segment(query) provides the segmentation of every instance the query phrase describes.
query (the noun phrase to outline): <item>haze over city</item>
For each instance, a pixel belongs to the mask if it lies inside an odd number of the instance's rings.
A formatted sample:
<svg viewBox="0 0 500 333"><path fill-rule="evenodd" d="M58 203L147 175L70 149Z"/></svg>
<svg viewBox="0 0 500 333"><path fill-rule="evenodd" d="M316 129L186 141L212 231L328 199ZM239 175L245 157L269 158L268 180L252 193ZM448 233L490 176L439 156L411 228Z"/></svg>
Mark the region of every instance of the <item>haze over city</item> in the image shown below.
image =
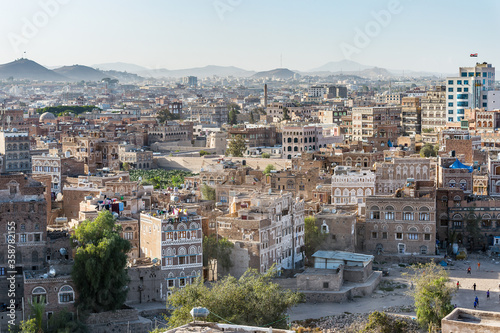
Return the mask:
<svg viewBox="0 0 500 333"><path fill-rule="evenodd" d="M50 67L78 64L89 65L114 62L130 63L153 69L160 68L177 69L210 65L232 66L259 71L282 67L308 72L331 61L339 61L347 58L362 64L390 69L455 73L458 67L470 63L467 57L471 53L479 53L479 60L500 63L500 45L492 41L493 33L500 30L500 3L496 1L482 1L474 4L469 1L283 1L212 0L208 1L113 1L40 0L36 1L3 1L0 5L0 50L0 63L6 63L23 56ZM465 18L466 12L480 17L480 23ZM360 31L368 32L368 38L357 39ZM389 13L389 17L383 15L376 21L380 12Z"/></svg>
<svg viewBox="0 0 500 333"><path fill-rule="evenodd" d="M500 331L500 85L495 75L500 62L500 1L318 0L122 0L0 0L0 275L0 332L45 333L242 333L365 332L422 333L487 332Z"/></svg>

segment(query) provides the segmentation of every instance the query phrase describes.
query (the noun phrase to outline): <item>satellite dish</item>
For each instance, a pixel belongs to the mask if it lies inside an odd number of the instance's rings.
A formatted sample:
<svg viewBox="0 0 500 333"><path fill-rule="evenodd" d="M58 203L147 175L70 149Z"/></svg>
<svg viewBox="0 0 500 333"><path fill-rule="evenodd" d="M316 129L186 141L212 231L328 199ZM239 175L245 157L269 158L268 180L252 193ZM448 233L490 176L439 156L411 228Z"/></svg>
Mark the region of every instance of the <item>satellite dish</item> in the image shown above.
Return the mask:
<svg viewBox="0 0 500 333"><path fill-rule="evenodd" d="M142 177L141 176L137 179L140 181L142 181Z"/></svg>
<svg viewBox="0 0 500 333"><path fill-rule="evenodd" d="M158 261L157 257L156 259L155 257L153 260L152 258L152 263L156 264Z"/></svg>
<svg viewBox="0 0 500 333"><path fill-rule="evenodd" d="M331 212L334 214L337 212L336 209L332 209Z"/></svg>
<svg viewBox="0 0 500 333"><path fill-rule="evenodd" d="M60 254L64 256L65 255L67 255L67 249L65 248L60 248L59 253L60 251Z"/></svg>
<svg viewBox="0 0 500 333"><path fill-rule="evenodd" d="M56 201L62 201L63 199L63 195L62 193L58 193L56 196Z"/></svg>
<svg viewBox="0 0 500 333"><path fill-rule="evenodd" d="M54 277L56 275L56 271L52 266L49 271L49 275L52 277Z"/></svg>

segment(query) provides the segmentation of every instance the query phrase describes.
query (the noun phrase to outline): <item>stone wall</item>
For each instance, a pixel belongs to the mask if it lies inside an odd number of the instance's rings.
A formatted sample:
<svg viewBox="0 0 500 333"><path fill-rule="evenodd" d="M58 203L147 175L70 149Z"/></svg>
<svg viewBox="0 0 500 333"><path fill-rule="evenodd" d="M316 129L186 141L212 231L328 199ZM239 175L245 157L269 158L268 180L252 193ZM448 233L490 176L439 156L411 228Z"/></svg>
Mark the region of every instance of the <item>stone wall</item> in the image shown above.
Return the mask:
<svg viewBox="0 0 500 333"><path fill-rule="evenodd" d="M312 291L339 291L343 283L343 265L338 269L308 269L303 273L297 275L297 287L299 290Z"/></svg>

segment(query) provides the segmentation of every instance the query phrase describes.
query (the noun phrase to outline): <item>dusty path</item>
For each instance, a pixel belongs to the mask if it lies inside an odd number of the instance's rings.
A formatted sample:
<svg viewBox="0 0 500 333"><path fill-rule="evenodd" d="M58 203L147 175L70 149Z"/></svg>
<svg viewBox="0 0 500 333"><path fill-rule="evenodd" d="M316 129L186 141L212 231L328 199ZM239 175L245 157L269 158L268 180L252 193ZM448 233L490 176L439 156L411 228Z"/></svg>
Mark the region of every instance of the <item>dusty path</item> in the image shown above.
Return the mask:
<svg viewBox="0 0 500 333"><path fill-rule="evenodd" d="M459 280L461 287L453 298L453 303L459 307L472 308L475 296L477 295L479 299L479 309L483 310L500 312L500 291L499 287L500 279L500 260L493 260L482 254L473 254L465 261L453 261L447 269L450 276L451 283L455 286ZM342 303L334 303L300 304L292 309L289 314L291 320L300 320L341 314L345 312L356 313L367 313L377 310L381 311L393 306L407 306L413 304L413 300L410 296L406 295L407 289L396 289L394 291L386 292L378 290L371 296L363 298L355 298L354 300ZM385 267L391 267L390 276L382 278L382 280L389 280L409 285L408 278L401 275L408 270L394 265ZM490 299L487 301L486 292L490 288ZM472 269L471 275L467 274L467 269L470 265ZM474 292L472 286L476 282L476 292ZM480 271L477 270L477 263L480 262ZM415 313L409 313L411 316Z"/></svg>

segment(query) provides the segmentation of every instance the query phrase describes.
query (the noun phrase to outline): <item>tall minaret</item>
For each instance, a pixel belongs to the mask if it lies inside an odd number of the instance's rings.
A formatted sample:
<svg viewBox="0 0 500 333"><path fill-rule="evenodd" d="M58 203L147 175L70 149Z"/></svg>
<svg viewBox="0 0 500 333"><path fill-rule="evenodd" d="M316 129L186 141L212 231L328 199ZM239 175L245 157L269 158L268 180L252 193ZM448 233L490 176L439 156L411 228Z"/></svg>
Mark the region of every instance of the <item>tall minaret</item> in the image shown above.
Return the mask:
<svg viewBox="0 0 500 333"><path fill-rule="evenodd" d="M268 103L268 95L267 84L265 84L264 87L264 111L267 107Z"/></svg>

